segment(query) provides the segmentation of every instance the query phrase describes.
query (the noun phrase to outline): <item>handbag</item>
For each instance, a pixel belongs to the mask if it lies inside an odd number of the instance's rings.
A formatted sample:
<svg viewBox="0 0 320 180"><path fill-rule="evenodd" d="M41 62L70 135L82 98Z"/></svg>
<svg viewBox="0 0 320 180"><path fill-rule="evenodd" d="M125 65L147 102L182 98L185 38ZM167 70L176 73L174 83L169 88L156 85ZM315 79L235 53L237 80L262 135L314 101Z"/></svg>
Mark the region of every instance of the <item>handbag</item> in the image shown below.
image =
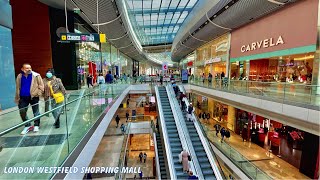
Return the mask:
<svg viewBox="0 0 320 180"><path fill-rule="evenodd" d="M62 92L54 93L53 89L52 88L51 82L48 83L48 84L52 95L55 100L56 103L58 104L63 102L64 100L64 94L63 96Z"/></svg>
<svg viewBox="0 0 320 180"><path fill-rule="evenodd" d="M192 156L188 155L188 161L191 161L191 157Z"/></svg>

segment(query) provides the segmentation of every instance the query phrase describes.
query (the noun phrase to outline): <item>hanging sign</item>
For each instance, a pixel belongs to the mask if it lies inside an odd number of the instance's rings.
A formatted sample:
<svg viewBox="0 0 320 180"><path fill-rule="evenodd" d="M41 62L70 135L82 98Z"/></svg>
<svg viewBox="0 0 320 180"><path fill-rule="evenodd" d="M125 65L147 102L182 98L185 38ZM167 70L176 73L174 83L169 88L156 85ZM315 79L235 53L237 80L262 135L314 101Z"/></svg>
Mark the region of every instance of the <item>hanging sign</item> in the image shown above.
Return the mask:
<svg viewBox="0 0 320 180"><path fill-rule="evenodd" d="M167 62L163 62L162 65L162 69L163 71L167 71L168 69L168 63Z"/></svg>
<svg viewBox="0 0 320 180"><path fill-rule="evenodd" d="M88 34L74 33L61 33L61 39L59 39L63 42L105 42L106 40L106 38L105 34L92 33Z"/></svg>

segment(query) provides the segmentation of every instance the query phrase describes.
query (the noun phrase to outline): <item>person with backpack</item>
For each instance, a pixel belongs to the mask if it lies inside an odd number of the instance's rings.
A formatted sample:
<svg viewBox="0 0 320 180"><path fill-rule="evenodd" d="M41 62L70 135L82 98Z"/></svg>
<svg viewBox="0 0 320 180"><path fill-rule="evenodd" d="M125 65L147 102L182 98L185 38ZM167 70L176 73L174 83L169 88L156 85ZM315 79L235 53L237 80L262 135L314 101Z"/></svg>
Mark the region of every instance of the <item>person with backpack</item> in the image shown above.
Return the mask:
<svg viewBox="0 0 320 180"><path fill-rule="evenodd" d="M194 109L191 102L188 107L188 109L187 120L192 121L193 121L192 118L192 114L194 111Z"/></svg>
<svg viewBox="0 0 320 180"><path fill-rule="evenodd" d="M120 128L122 132L122 134L125 134L125 125L123 124L121 124Z"/></svg>

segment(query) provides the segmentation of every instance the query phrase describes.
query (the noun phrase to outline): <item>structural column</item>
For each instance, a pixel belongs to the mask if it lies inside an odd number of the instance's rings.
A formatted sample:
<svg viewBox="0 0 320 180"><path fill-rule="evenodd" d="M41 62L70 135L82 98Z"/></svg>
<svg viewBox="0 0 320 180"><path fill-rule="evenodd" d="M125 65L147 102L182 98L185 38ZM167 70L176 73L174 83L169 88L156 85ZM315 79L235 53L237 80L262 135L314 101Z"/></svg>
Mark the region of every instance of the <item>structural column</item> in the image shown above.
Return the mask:
<svg viewBox="0 0 320 180"><path fill-rule="evenodd" d="M228 123L227 125L228 129L232 130L230 131L235 131L236 117L236 109L233 107L229 105L228 106Z"/></svg>

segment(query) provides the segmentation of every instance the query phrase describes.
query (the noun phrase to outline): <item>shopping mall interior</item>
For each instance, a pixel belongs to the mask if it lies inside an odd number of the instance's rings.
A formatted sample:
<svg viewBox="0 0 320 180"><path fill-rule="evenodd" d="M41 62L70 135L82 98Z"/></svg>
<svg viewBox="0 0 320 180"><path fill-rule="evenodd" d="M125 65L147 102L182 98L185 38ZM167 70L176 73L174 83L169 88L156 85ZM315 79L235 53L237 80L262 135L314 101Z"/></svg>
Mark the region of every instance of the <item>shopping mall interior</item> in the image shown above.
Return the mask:
<svg viewBox="0 0 320 180"><path fill-rule="evenodd" d="M242 179L319 179L320 147L320 0L22 0L0 0L0 119L0 179L214 179L223 180Z"/></svg>

